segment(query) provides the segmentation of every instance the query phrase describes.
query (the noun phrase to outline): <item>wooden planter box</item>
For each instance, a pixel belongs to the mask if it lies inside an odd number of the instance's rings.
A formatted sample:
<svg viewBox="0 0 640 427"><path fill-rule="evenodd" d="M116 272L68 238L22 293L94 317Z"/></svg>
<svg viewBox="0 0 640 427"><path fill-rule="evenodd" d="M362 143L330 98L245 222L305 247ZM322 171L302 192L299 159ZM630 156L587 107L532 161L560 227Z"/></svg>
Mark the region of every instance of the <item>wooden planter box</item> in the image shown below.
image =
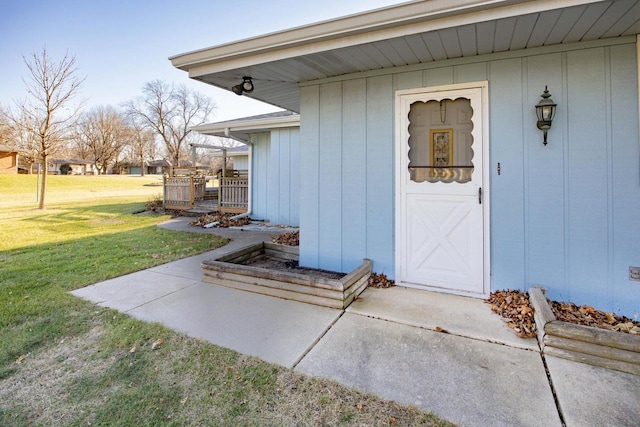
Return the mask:
<svg viewBox="0 0 640 427"><path fill-rule="evenodd" d="M339 309L344 309L353 301L356 296L366 288L371 271L372 262L366 258L358 268L338 279L305 274L300 272L275 270L246 264L261 258L273 259L283 261L298 260L298 247L288 246L264 242L240 250L217 259L204 261L202 267L204 276L203 281L214 284L297 301Z"/></svg>
<svg viewBox="0 0 640 427"><path fill-rule="evenodd" d="M542 288L534 287L528 291L530 300L533 307L536 324L538 331L538 340L543 353L562 358L633 374L640 375L640 336L575 324L557 320L545 296Z"/></svg>

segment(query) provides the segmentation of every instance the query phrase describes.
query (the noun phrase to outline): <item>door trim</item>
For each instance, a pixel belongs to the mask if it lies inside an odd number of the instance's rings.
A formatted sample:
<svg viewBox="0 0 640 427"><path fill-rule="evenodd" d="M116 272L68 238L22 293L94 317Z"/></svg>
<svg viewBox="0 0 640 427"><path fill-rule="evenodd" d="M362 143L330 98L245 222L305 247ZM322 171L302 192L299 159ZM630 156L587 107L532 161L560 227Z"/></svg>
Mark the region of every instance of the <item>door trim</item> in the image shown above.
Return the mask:
<svg viewBox="0 0 640 427"><path fill-rule="evenodd" d="M483 293L473 293L426 286L413 286L408 283L397 283L401 286L412 287L440 292L484 298L488 297L491 291L490 256L491 249L490 236L490 189L489 130L488 81L480 81L467 83L399 90L395 92L395 110L394 114L395 136L394 152L395 156L395 239L395 276L397 280L401 275L402 262L405 248L404 242L400 241L403 235L402 230L404 214L402 210L401 189L402 171L400 166L401 162L401 148L404 143L401 139L403 122L401 111L401 97L405 95L435 94L439 92L474 89L480 89L481 95L481 113L483 148L482 202L483 206Z"/></svg>

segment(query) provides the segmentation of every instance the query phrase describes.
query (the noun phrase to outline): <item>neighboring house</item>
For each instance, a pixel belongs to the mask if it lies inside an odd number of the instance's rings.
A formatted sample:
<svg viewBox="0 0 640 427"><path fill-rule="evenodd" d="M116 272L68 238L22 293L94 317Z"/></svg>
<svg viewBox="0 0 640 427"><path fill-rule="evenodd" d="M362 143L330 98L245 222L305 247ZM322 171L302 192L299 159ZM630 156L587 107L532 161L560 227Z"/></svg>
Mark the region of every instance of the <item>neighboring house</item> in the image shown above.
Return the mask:
<svg viewBox="0 0 640 427"><path fill-rule="evenodd" d="M98 171L94 164L90 161L81 159L55 159L48 164L48 174L60 174L61 172L60 167L63 165L69 165L70 169L69 175L97 175Z"/></svg>
<svg viewBox="0 0 640 427"><path fill-rule="evenodd" d="M212 157L221 158L225 157L231 159L233 163L233 169L240 171L248 171L249 167L249 149L248 145L241 145L243 146L225 148L223 154L223 150L219 150L212 153Z"/></svg>
<svg viewBox="0 0 640 427"><path fill-rule="evenodd" d="M162 174L170 172L171 166L167 160L161 159L163 160L157 160L151 161L146 164L147 169L147 173L152 174Z"/></svg>
<svg viewBox="0 0 640 427"><path fill-rule="evenodd" d="M171 62L194 78L237 93L246 76L247 96L300 113L299 154L287 164L269 164L284 172L299 161L299 221L301 229L300 265L348 272L367 258L373 259L373 270L394 277L398 285L483 297L492 290L546 285L551 299L568 300L632 316L640 309L640 264L640 226L639 63L640 1L519 0L486 2L478 0L410 2L174 56ZM546 86L558 107L545 144L537 126L536 107Z"/></svg>
<svg viewBox="0 0 640 427"><path fill-rule="evenodd" d="M145 163L145 174L161 174L170 172L171 166L168 161L164 160L153 160ZM122 166L126 174L137 175L141 175L141 167L140 163L128 163Z"/></svg>
<svg viewBox="0 0 640 427"><path fill-rule="evenodd" d="M299 133L300 119L299 115L288 111L283 111L228 121L202 125L194 128L198 133L222 137L229 137L247 145L227 149L227 156L233 156L235 170L249 170L249 209L251 218L268 221L273 224L299 226L300 172Z"/></svg>
<svg viewBox="0 0 640 427"><path fill-rule="evenodd" d="M4 145L0 145L0 174L18 174L18 162L19 152L12 148Z"/></svg>

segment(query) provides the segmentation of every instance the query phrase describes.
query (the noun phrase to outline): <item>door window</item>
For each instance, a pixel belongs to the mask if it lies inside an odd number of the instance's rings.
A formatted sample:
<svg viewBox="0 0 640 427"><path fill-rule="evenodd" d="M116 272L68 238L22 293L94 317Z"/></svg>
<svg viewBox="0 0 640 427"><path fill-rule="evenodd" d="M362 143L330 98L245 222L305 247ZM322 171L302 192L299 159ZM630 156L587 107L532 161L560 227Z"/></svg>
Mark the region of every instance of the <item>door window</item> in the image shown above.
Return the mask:
<svg viewBox="0 0 640 427"><path fill-rule="evenodd" d="M474 168L473 161L473 137L471 133L473 126L472 120L473 112L468 98L459 98L454 100L448 99L417 102L411 104L408 116L409 149L408 154L409 160L408 171L411 180L418 183L423 182L463 183L470 182Z"/></svg>

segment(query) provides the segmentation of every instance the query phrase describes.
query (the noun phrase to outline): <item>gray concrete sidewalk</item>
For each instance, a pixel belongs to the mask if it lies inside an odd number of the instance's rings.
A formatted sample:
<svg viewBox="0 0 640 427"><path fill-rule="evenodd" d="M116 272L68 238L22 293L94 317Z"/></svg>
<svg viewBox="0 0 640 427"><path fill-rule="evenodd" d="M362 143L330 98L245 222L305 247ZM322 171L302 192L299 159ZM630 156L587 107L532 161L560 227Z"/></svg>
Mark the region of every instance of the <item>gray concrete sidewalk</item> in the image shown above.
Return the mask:
<svg viewBox="0 0 640 427"><path fill-rule="evenodd" d="M562 419L570 426L596 425L635 426L640 418L640 377L553 358L542 359L535 339L521 341L481 300L403 288L367 289L346 311L332 309L230 289L201 282L200 262L270 238L282 231L278 229L268 231L194 228L186 225L188 220L177 219L163 225L174 230L220 234L232 239L230 244L213 251L79 289L72 294L106 307L110 307L146 321L158 322L183 333L311 375L334 379L346 385L431 412L461 425L517 425L546 426L561 425Z"/></svg>

